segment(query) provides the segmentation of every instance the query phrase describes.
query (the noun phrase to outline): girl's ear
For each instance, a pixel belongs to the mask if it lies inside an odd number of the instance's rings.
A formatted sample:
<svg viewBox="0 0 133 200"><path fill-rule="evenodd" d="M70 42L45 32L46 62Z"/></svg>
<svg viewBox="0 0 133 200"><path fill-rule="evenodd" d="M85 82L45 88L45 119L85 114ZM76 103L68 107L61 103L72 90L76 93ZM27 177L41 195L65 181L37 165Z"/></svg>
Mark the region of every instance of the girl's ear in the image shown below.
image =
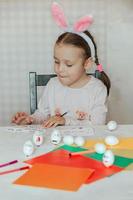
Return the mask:
<svg viewBox="0 0 133 200"><path fill-rule="evenodd" d="M87 59L86 59L84 63L84 67L86 71L87 70L91 68L92 67L93 61L92 57L91 57Z"/></svg>

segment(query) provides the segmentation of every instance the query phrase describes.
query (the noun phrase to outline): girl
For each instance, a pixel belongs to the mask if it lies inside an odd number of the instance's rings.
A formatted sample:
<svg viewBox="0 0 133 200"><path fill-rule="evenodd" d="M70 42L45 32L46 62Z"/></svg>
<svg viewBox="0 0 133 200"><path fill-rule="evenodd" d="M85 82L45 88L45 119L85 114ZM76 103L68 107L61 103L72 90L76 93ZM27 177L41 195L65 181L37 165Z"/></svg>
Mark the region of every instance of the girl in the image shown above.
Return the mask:
<svg viewBox="0 0 133 200"><path fill-rule="evenodd" d="M72 125L95 124L105 124L106 120L107 107L106 105L107 97L109 93L110 85L109 79L103 70L101 65L99 63L96 44L92 36L89 31L85 30L81 31L82 27L86 28L84 19L82 18L80 21L80 26L76 26L80 29L80 32L76 31L67 31L60 35L55 44L54 51L54 70L58 77L53 78L49 81L39 102L38 108L33 115L29 115L23 112L18 113L13 117L12 122L19 124L24 124L41 123L45 128L54 127L58 125ZM97 66L97 70L99 70L101 80L95 78L86 74L86 70L90 69L94 61ZM66 26L66 21L63 21L57 13L62 12L61 8L55 3L57 14L53 14L57 21L60 26ZM90 17L88 17L89 23L92 22ZM64 17L62 14L62 18ZM53 11L54 13L54 6Z"/></svg>

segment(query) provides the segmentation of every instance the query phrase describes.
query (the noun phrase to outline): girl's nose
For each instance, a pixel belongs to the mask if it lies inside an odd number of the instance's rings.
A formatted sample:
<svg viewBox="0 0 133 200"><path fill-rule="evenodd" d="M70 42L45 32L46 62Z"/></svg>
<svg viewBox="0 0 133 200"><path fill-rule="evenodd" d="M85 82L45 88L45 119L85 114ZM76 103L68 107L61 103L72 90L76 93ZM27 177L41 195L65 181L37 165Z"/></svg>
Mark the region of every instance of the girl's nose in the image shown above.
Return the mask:
<svg viewBox="0 0 133 200"><path fill-rule="evenodd" d="M62 64L60 64L58 68L59 72L63 72L65 70L65 66Z"/></svg>

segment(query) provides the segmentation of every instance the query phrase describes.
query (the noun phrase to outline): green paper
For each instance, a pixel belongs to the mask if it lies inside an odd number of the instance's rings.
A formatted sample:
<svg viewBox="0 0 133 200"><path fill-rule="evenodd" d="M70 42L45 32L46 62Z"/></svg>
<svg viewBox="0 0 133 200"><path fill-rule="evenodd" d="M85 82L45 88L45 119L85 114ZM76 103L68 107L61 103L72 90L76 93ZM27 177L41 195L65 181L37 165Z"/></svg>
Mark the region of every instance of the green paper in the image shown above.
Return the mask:
<svg viewBox="0 0 133 200"><path fill-rule="evenodd" d="M128 158L115 155L115 161L113 165L114 165L125 168L126 167L132 163L133 163L133 159L132 158ZM92 154L88 154L84 155L84 156L92 158L96 160L102 161L103 154L93 153Z"/></svg>
<svg viewBox="0 0 133 200"><path fill-rule="evenodd" d="M132 163L133 163L133 159L132 158L128 158L120 156L115 155L115 161L113 165L117 165L116 166L124 168L128 166ZM72 152L75 152L87 150L85 148L72 146L67 145L63 145L61 146L56 149L53 150L62 149ZM93 153L89 153L91 154L84 154L84 156L92 158L96 160L102 161L103 154Z"/></svg>
<svg viewBox="0 0 133 200"><path fill-rule="evenodd" d="M133 159L119 156L115 156L115 160L114 165L116 165L120 167L126 167L132 163L133 163Z"/></svg>
<svg viewBox="0 0 133 200"><path fill-rule="evenodd" d="M84 148L78 147L66 145L62 145L64 146L61 146L53 150L62 149L72 152L75 152L87 150Z"/></svg>

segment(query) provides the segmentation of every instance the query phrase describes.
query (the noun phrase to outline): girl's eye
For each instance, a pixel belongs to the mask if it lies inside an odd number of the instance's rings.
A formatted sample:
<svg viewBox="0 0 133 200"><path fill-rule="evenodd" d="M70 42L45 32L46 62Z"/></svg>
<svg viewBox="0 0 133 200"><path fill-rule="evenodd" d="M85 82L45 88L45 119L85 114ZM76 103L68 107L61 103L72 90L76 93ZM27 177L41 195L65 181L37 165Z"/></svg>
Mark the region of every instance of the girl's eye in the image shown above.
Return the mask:
<svg viewBox="0 0 133 200"><path fill-rule="evenodd" d="M57 61L53 61L56 63L54 64L59 64L59 62Z"/></svg>
<svg viewBox="0 0 133 200"><path fill-rule="evenodd" d="M67 63L67 67L72 67L74 65L70 64L72 65L68 64Z"/></svg>

